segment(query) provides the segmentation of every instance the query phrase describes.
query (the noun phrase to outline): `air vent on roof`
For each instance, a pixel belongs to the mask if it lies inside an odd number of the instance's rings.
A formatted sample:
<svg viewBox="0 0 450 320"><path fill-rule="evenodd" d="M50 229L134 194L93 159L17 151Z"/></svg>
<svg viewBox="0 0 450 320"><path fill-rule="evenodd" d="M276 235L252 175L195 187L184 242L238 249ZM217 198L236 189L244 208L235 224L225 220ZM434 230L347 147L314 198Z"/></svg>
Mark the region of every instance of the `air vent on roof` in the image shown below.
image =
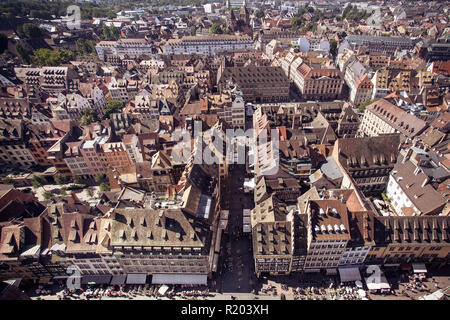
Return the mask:
<svg viewBox="0 0 450 320"><path fill-rule="evenodd" d="M330 223L327 227L328 231L328 232L332 232L333 230L333 228Z"/></svg>
<svg viewBox="0 0 450 320"><path fill-rule="evenodd" d="M315 232L318 233L320 232L320 229L318 225L317 224L314 228Z"/></svg>
<svg viewBox="0 0 450 320"><path fill-rule="evenodd" d="M343 232L347 231L346 230L346 229L344 225L345 224L341 224L340 226L340 230Z"/></svg>
<svg viewBox="0 0 450 320"><path fill-rule="evenodd" d="M321 225L321 230L322 232L326 232L326 226L325 225Z"/></svg>

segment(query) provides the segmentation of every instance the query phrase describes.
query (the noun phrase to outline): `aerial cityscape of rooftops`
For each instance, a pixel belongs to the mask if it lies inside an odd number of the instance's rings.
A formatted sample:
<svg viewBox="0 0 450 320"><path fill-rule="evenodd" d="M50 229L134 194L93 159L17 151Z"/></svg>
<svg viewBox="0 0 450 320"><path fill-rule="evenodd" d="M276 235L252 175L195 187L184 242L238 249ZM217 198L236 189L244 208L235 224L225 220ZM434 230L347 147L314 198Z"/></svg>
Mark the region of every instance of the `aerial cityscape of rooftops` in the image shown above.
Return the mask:
<svg viewBox="0 0 450 320"><path fill-rule="evenodd" d="M240 0L8 0L0 1L0 300L447 300L450 295L450 1Z"/></svg>

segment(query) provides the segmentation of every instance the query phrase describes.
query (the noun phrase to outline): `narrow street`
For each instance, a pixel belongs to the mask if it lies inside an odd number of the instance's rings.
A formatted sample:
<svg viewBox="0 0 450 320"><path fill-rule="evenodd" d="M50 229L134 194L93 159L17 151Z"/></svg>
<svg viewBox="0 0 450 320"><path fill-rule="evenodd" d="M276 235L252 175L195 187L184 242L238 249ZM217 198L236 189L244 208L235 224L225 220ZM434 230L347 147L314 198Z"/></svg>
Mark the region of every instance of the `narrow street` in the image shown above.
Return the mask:
<svg viewBox="0 0 450 320"><path fill-rule="evenodd" d="M242 189L245 173L245 169L244 165L236 165L230 172L229 185L229 189L231 193L230 198L229 234L228 241L226 245L224 262L226 266L223 270L221 285L223 293L247 293L251 292L255 283L254 267L252 253L251 249L252 245L249 234L243 234L243 209L252 209L252 195L246 195Z"/></svg>

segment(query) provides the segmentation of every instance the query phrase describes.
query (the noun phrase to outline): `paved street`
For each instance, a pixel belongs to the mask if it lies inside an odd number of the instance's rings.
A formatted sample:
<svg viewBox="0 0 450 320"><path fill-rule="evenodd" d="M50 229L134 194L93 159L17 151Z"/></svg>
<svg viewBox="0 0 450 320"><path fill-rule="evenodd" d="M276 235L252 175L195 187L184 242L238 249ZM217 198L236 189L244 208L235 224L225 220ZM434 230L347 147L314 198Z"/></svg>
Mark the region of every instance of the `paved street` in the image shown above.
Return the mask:
<svg viewBox="0 0 450 320"><path fill-rule="evenodd" d="M243 209L252 209L252 199L250 195L246 195L241 189L244 181L245 169L244 165L240 165L231 170L229 179L230 199L229 235L227 241L224 254L224 261L227 267L223 269L223 273L221 277L221 288L223 293L231 292L236 293L250 293L255 282L253 261L251 249L252 245L249 235L243 235Z"/></svg>

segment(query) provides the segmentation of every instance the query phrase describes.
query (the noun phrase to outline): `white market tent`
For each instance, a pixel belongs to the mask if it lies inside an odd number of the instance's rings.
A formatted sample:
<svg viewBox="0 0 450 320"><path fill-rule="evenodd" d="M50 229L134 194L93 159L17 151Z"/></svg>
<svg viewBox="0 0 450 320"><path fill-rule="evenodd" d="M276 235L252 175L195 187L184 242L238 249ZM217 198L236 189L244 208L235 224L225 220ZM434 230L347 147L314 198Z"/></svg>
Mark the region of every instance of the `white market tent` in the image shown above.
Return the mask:
<svg viewBox="0 0 450 320"><path fill-rule="evenodd" d="M366 278L365 277L366 284L368 289L370 290L389 289L390 289L390 285L385 276L383 272L380 269L380 278L371 276Z"/></svg>
<svg viewBox="0 0 450 320"><path fill-rule="evenodd" d="M444 295L443 291L441 289L435 292L424 296L419 298L419 300L441 300Z"/></svg>
<svg viewBox="0 0 450 320"><path fill-rule="evenodd" d="M426 267L424 263L414 263L412 264L413 270L413 272L416 273L427 273L427 271Z"/></svg>
<svg viewBox="0 0 450 320"><path fill-rule="evenodd" d="M167 285L163 285L159 288L158 292L160 295L164 295L167 291L169 288Z"/></svg>

